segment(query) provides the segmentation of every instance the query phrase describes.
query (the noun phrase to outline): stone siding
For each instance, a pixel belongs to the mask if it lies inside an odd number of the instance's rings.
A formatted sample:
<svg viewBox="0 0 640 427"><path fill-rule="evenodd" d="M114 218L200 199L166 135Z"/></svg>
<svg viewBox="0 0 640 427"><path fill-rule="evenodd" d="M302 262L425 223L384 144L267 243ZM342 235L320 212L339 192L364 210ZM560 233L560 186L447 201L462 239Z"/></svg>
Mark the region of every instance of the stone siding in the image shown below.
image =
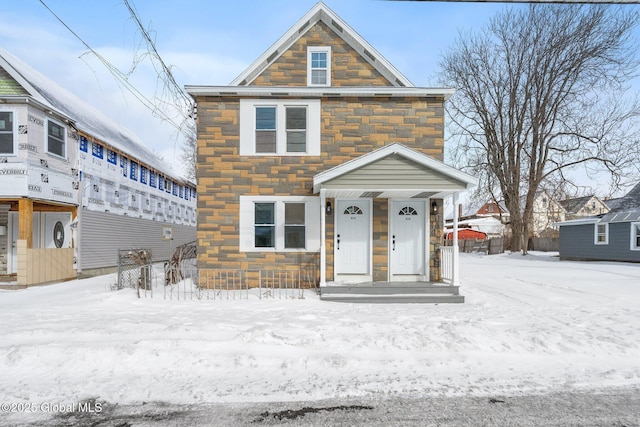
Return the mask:
<svg viewBox="0 0 640 427"><path fill-rule="evenodd" d="M331 46L331 86L390 86L390 82L384 77L341 38L323 23L320 22L310 28L305 35L300 38L272 64L249 84L259 86L307 86L307 46Z"/></svg>
<svg viewBox="0 0 640 427"><path fill-rule="evenodd" d="M400 142L411 148L442 160L443 132L443 101L410 98L400 99L368 99L360 98L340 99L328 98L322 99L321 132L322 151L320 156L239 156L239 99L203 98L198 100L198 217L199 267L204 268L262 269L319 265L319 253L239 253L239 195L313 196L312 183L314 175L391 143ZM374 249L374 280L386 280L387 274L388 245L386 241L387 219L387 200L376 200L374 204L375 226ZM327 218L327 279L331 280L333 273L333 218Z"/></svg>

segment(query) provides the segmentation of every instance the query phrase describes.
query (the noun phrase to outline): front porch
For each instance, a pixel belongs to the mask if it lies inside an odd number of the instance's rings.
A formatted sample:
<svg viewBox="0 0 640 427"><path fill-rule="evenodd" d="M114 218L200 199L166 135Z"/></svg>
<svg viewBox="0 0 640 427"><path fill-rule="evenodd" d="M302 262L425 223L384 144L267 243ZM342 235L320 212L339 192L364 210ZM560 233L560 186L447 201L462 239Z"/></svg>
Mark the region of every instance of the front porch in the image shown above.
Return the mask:
<svg viewBox="0 0 640 427"><path fill-rule="evenodd" d="M354 284L335 284L330 282L325 286L320 287L320 299L325 301L344 302L373 303L464 303L464 296L459 294L459 287L438 282L370 282Z"/></svg>
<svg viewBox="0 0 640 427"><path fill-rule="evenodd" d="M458 289L458 254L456 243L450 248L442 247L444 223L443 199L453 197L454 213L454 243L457 239L457 206L459 193L475 185L475 179L421 153L398 144L391 144L314 176L314 192L320 195L321 212L320 261L320 295L323 300L374 302L465 302Z"/></svg>

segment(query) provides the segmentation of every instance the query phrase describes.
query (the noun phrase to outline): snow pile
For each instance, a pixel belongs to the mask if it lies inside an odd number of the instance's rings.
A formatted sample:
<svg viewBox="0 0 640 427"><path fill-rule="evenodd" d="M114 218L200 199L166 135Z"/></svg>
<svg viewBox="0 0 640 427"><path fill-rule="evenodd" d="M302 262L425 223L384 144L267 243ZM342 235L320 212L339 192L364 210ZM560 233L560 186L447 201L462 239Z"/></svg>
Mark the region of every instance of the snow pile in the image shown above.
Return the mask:
<svg viewBox="0 0 640 427"><path fill-rule="evenodd" d="M640 265L627 264L562 262L547 256L496 255L486 256L463 254L461 267L465 305L353 304L322 302L310 291L304 299L261 300L251 296L243 300L170 301L159 298L137 300L134 290L109 291L114 275L16 291L0 291L0 320L4 329L0 340L1 402L77 402L90 397L121 404L160 401L176 403L300 400L371 395L445 396L454 395L512 395L556 391L640 386Z"/></svg>

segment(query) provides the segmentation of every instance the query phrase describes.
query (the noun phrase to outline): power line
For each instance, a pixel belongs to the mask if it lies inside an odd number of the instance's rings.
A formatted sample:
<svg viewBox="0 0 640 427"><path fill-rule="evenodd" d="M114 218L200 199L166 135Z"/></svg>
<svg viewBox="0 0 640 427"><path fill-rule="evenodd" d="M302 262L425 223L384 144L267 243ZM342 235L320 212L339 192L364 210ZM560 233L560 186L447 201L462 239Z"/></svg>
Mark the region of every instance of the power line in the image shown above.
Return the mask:
<svg viewBox="0 0 640 427"><path fill-rule="evenodd" d="M175 79L170 68L164 62L157 49L154 42L140 20L134 7L130 4L129 0L124 0L124 2L147 44L153 52L153 55L160 64L164 73L168 79L169 83L173 86L175 92L181 96L187 105L191 105L191 99L178 84Z"/></svg>
<svg viewBox="0 0 640 427"><path fill-rule="evenodd" d="M43 0L39 0L42 5L76 38L101 62L114 77L119 84L126 89L143 105L159 118L167 122L177 130L187 137L192 136L186 132L182 126L174 122L172 118L169 116L153 102L150 100L129 81L128 77L95 50L60 18Z"/></svg>

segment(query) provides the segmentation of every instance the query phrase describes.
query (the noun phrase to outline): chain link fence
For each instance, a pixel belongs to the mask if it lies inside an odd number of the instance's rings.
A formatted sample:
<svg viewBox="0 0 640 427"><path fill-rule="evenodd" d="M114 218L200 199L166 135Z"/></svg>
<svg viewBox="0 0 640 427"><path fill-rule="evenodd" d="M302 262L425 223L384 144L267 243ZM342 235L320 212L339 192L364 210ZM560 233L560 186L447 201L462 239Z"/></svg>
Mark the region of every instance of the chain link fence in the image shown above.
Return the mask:
<svg viewBox="0 0 640 427"><path fill-rule="evenodd" d="M139 297L143 295L147 297L147 293L152 294L156 275L154 274L152 266L152 250L143 248L133 248L129 249L122 249L118 250L118 269L116 289L122 289L127 287L136 289Z"/></svg>

